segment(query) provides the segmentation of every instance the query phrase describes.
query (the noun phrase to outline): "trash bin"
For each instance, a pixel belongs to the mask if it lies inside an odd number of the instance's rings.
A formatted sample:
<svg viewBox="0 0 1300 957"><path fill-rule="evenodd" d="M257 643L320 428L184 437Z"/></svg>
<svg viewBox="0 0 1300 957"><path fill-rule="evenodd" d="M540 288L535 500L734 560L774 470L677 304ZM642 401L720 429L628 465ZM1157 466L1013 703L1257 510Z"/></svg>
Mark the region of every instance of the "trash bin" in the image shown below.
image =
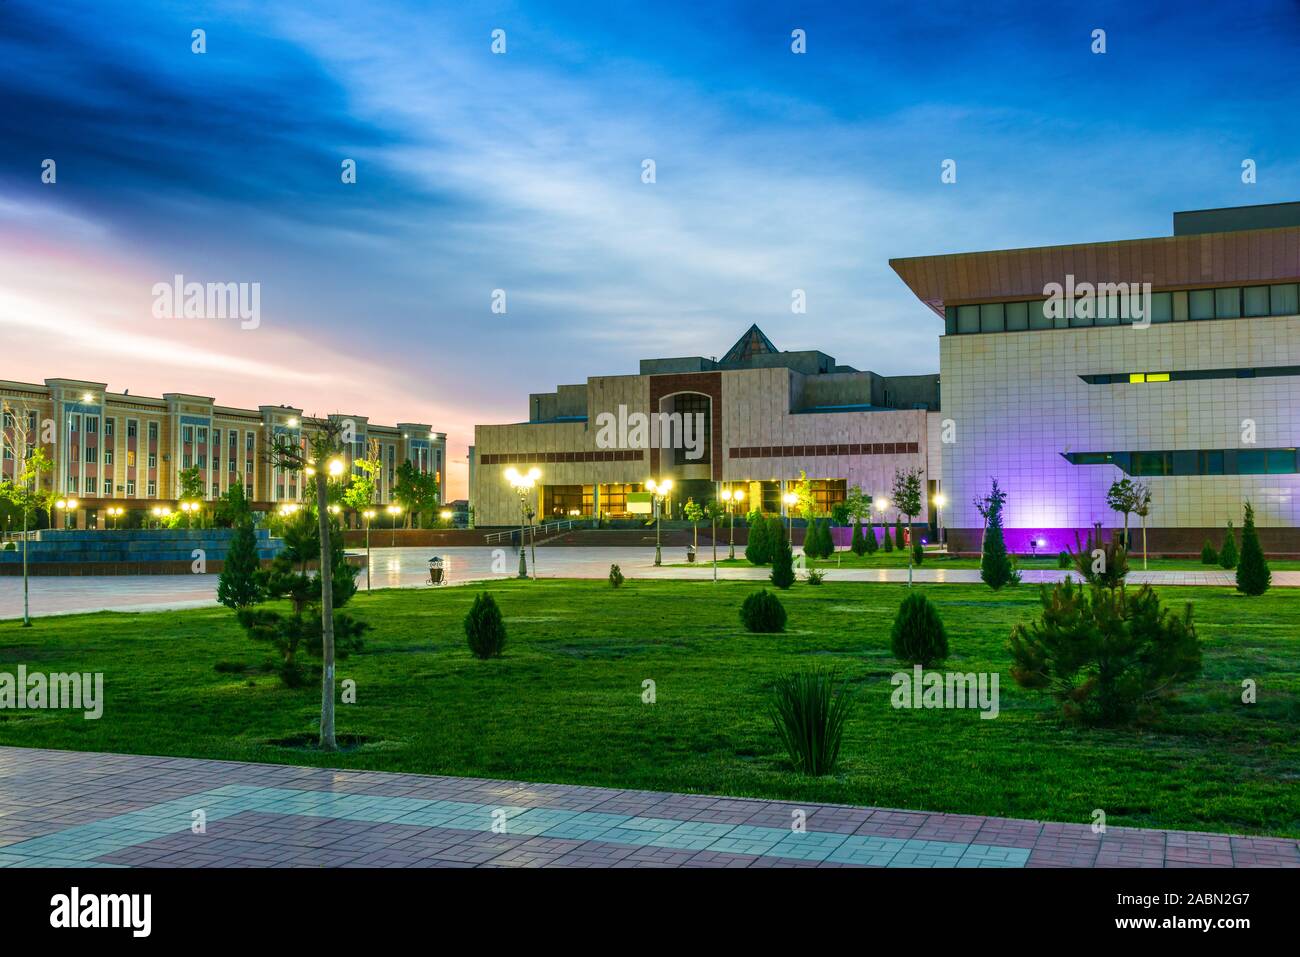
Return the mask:
<svg viewBox="0 0 1300 957"><path fill-rule="evenodd" d="M444 564L443 559L439 556L435 556L429 560L429 583L432 585L440 585L445 583L444 572Z"/></svg>
<svg viewBox="0 0 1300 957"><path fill-rule="evenodd" d="M686 555L688 563L694 563L696 559L696 548L693 546L687 546Z"/></svg>

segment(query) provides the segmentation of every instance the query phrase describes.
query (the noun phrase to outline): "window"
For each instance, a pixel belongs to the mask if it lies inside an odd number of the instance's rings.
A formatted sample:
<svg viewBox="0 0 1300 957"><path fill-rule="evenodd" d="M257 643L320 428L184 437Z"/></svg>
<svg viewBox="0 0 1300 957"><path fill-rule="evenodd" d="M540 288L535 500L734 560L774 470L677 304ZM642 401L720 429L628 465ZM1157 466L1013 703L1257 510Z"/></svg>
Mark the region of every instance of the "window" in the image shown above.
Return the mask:
<svg viewBox="0 0 1300 957"><path fill-rule="evenodd" d="M12 412L6 409L3 413L3 429L13 429L16 424L16 420Z"/></svg>
<svg viewBox="0 0 1300 957"><path fill-rule="evenodd" d="M1193 320L1205 320L1215 318L1215 298L1213 290L1190 290L1188 294L1189 310L1189 318Z"/></svg>
<svg viewBox="0 0 1300 957"><path fill-rule="evenodd" d="M97 479L94 477L85 477L85 494L90 495L97 495Z"/></svg>
<svg viewBox="0 0 1300 957"><path fill-rule="evenodd" d="M76 476L69 475L67 478L67 486L66 491L72 493L78 492L78 481Z"/></svg>
<svg viewBox="0 0 1300 957"><path fill-rule="evenodd" d="M1006 331L1021 331L1029 329L1029 304L1024 302L1007 303L1005 308L1006 326Z"/></svg>
<svg viewBox="0 0 1300 957"><path fill-rule="evenodd" d="M208 429L205 427L199 427L197 431L197 439L200 444L206 444L208 439Z"/></svg>
<svg viewBox="0 0 1300 957"><path fill-rule="evenodd" d="M985 333L992 332L1006 332L1005 308L1002 303L993 303L979 305L980 317L980 331Z"/></svg>
<svg viewBox="0 0 1300 957"><path fill-rule="evenodd" d="M215 451L213 452L212 459L212 469L220 469L220 453Z"/></svg>
<svg viewBox="0 0 1300 957"><path fill-rule="evenodd" d="M254 469L252 458L245 461L245 470L246 474L252 474Z"/></svg>
<svg viewBox="0 0 1300 957"><path fill-rule="evenodd" d="M1293 283L1270 286L1270 311L1272 316L1295 315L1300 314L1300 284Z"/></svg>
<svg viewBox="0 0 1300 957"><path fill-rule="evenodd" d="M1292 474L1297 472L1296 449L1273 449L1267 451L1267 470L1269 474Z"/></svg>
<svg viewBox="0 0 1300 957"><path fill-rule="evenodd" d="M1150 319L1152 323L1164 323L1171 322L1173 318L1173 311L1172 294L1168 292L1152 293L1150 304Z"/></svg>
<svg viewBox="0 0 1300 957"><path fill-rule="evenodd" d="M228 432L229 440L229 445L232 451L237 447L238 434L236 430L233 429Z"/></svg>
<svg viewBox="0 0 1300 957"><path fill-rule="evenodd" d="M136 454L134 450L127 449L127 468L133 468L136 466Z"/></svg>
<svg viewBox="0 0 1300 957"><path fill-rule="evenodd" d="M236 458L233 453L228 460L229 471L233 472L237 470L237 462Z"/></svg>
<svg viewBox="0 0 1300 957"><path fill-rule="evenodd" d="M8 443L4 443L3 454L3 460L14 460L14 454L12 446Z"/></svg>
<svg viewBox="0 0 1300 957"><path fill-rule="evenodd" d="M126 482L126 495L133 498L136 494L136 484L134 480L128 479Z"/></svg>
<svg viewBox="0 0 1300 957"><path fill-rule="evenodd" d="M1229 287L1215 290L1215 317L1221 319L1230 318L1239 318L1241 314L1241 287Z"/></svg>
<svg viewBox="0 0 1300 957"><path fill-rule="evenodd" d="M219 482L214 480L211 484L211 496L213 499L220 498L221 495Z"/></svg>
<svg viewBox="0 0 1300 957"><path fill-rule="evenodd" d="M127 425L127 437L132 438L137 437L138 431L138 424L137 420L128 420Z"/></svg>
<svg viewBox="0 0 1300 957"><path fill-rule="evenodd" d="M1224 475L1224 455L1222 451L1203 451L1198 453L1198 474L1205 475Z"/></svg>
<svg viewBox="0 0 1300 957"><path fill-rule="evenodd" d="M84 461L87 463L96 463L98 460L98 446L89 445L84 448Z"/></svg>
<svg viewBox="0 0 1300 957"><path fill-rule="evenodd" d="M74 433L79 432L81 416L74 413L70 418L70 431Z"/></svg>
<svg viewBox="0 0 1300 957"><path fill-rule="evenodd" d="M156 486L156 482L150 479L147 483L147 497L153 498L157 495Z"/></svg>
<svg viewBox="0 0 1300 957"><path fill-rule="evenodd" d="M111 417L104 419L104 434L107 436L113 436L115 433L115 419Z"/></svg>
<svg viewBox="0 0 1300 957"><path fill-rule="evenodd" d="M87 434L98 434L98 416L86 416L85 421L85 430Z"/></svg>
<svg viewBox="0 0 1300 957"><path fill-rule="evenodd" d="M1270 298L1268 286L1257 286L1255 287L1246 287L1243 294L1244 314L1248 317L1259 317L1269 315Z"/></svg>
<svg viewBox="0 0 1300 957"><path fill-rule="evenodd" d="M255 434L252 432L247 432L245 440L245 448L247 452L254 452Z"/></svg>
<svg viewBox="0 0 1300 957"><path fill-rule="evenodd" d="M154 441L158 440L158 423L154 422L149 422L147 435L149 440Z"/></svg>
<svg viewBox="0 0 1300 957"><path fill-rule="evenodd" d="M185 469L192 467L192 456L190 452L186 451L183 455L183 463L182 467Z"/></svg>
<svg viewBox="0 0 1300 957"><path fill-rule="evenodd" d="M1054 327L1054 320L1045 313L1046 300L1038 300L1028 303L1029 323L1030 328L1035 330L1050 329Z"/></svg>
<svg viewBox="0 0 1300 957"><path fill-rule="evenodd" d="M962 305L957 307L958 321L958 333L963 334L979 333L980 329L979 305Z"/></svg>
<svg viewBox="0 0 1300 957"><path fill-rule="evenodd" d="M112 466L114 459L114 453L112 447L106 447L104 451L104 464L108 466Z"/></svg>
<svg viewBox="0 0 1300 957"><path fill-rule="evenodd" d="M157 464L157 457L155 452L149 452L147 458L147 466L150 470L156 468Z"/></svg>
<svg viewBox="0 0 1300 957"><path fill-rule="evenodd" d="M1267 450L1239 450L1236 455L1237 474L1267 474Z"/></svg>
<svg viewBox="0 0 1300 957"><path fill-rule="evenodd" d="M251 500L253 495L253 487L250 483L245 486L245 494L247 498Z"/></svg>

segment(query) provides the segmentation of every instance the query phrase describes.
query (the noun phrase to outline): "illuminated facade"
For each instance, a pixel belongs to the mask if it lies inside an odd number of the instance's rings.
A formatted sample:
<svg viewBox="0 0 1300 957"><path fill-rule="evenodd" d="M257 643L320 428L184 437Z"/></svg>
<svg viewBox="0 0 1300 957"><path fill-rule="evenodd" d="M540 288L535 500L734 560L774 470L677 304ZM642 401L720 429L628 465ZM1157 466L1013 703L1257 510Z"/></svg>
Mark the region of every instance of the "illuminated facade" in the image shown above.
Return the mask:
<svg viewBox="0 0 1300 957"><path fill-rule="evenodd" d="M268 405L249 410L217 405L212 398L173 392L157 398L108 391L107 383L48 378L43 385L0 380L0 399L6 407L0 441L3 446L2 478L12 481L26 452L21 446L42 447L55 466L43 477L46 489L78 502L77 521L81 527L103 527L107 508L119 507L129 511L176 504L180 494L180 471L198 467L206 501L218 499L233 485L242 484L255 509L266 510L285 502L302 501L302 478L270 465L267 454L274 437L308 440L321 422L292 406ZM365 457L373 442L383 465L376 476L379 505L390 502L399 465L407 460L442 481L446 459L446 436L423 423L373 424L364 416L335 415L333 419L352 420L355 440L348 459Z"/></svg>
<svg viewBox="0 0 1300 957"><path fill-rule="evenodd" d="M1197 553L1205 539L1221 545L1229 519L1240 527L1244 501L1252 502L1265 549L1300 553L1300 482L1295 451L1300 442L1300 203L1175 213L1173 237L901 259L891 263L910 289L943 320L939 363L943 388L943 485L950 504L943 514L952 548L978 550L983 522L974 502L996 477L1009 496L1005 520L1009 548L1019 551L1074 548L1074 531L1123 524L1105 501L1112 482L1127 477L1150 485L1153 503L1146 521L1152 549ZM1083 298L1122 283L1149 293L1148 308L1100 310ZM1072 287L1076 296L1049 304L1044 290Z"/></svg>

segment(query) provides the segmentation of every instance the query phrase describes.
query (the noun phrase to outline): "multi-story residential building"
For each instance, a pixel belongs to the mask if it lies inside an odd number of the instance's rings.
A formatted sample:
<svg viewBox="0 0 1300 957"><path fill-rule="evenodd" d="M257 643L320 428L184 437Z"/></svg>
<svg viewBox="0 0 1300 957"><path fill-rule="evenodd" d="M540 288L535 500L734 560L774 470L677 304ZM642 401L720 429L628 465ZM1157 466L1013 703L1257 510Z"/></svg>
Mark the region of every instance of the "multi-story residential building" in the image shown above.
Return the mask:
<svg viewBox="0 0 1300 957"><path fill-rule="evenodd" d="M1017 550L1074 548L1074 533L1098 521L1111 528L1123 520L1106 505L1108 488L1123 477L1149 485L1153 501L1146 522L1153 550L1196 553L1207 538L1219 546L1229 519L1240 525L1244 502L1251 501L1264 547L1281 552L1300 552L1300 488L1296 452L1300 439L1300 203L1175 213L1171 237L898 259L890 263L911 289L941 319L940 376L943 385L942 480L950 504L943 514L953 548L978 549L984 524L974 502L996 477L1009 496L1005 516L1009 546Z"/></svg>
<svg viewBox="0 0 1300 957"><path fill-rule="evenodd" d="M248 409L217 405L213 398L174 392L155 398L108 391L107 383L48 378L43 385L0 380L0 400L7 409L0 435L0 476L10 481L21 471L21 460L31 448L42 447L54 465L45 478L46 488L78 503L75 520L81 527L103 527L104 510L112 506L132 510L177 505L181 490L179 472L196 467L202 479L205 501L219 498L239 483L258 511L303 500L302 478L272 465L267 454L276 436L307 440L323 421L304 415L302 409L280 404ZM350 460L366 457L373 447L382 463L376 479L380 506L391 501L399 465L407 460L442 483L446 460L446 436L423 423L373 424L364 416L333 415L333 419L351 419L354 444L347 454Z"/></svg>
<svg viewBox="0 0 1300 957"><path fill-rule="evenodd" d="M757 327L751 327L721 359L697 357L641 360L639 374L594 376L581 385L560 385L556 392L531 395L529 421L513 425L477 425L471 456L471 493L477 525L508 525L520 521L520 500L503 474L509 468L541 472L533 504L543 519L573 516L622 517L647 512L647 479L674 481L669 506L676 509L690 497L701 503L715 499L722 487L744 490L746 506L783 513L786 489L805 472L817 501L828 510L855 484L869 493L887 496L896 469L930 467L929 421L939 404L937 375L886 377L838 364L832 357L819 351L780 352ZM655 432L638 433L638 422L653 422Z"/></svg>

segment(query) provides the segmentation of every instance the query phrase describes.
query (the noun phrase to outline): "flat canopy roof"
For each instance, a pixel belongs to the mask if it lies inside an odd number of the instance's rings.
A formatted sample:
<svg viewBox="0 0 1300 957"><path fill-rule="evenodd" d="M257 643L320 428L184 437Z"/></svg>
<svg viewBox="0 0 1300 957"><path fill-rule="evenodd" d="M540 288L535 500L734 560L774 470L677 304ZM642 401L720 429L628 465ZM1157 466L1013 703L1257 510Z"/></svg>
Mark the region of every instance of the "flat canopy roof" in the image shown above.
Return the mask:
<svg viewBox="0 0 1300 957"><path fill-rule="evenodd" d="M1076 283L1150 283L1157 290L1300 280L1300 226L1287 227L1205 233L1110 242L1051 246L890 259L889 264L919 299L942 317L947 305L1043 298L1047 283L1064 283L1066 275L1073 275Z"/></svg>

